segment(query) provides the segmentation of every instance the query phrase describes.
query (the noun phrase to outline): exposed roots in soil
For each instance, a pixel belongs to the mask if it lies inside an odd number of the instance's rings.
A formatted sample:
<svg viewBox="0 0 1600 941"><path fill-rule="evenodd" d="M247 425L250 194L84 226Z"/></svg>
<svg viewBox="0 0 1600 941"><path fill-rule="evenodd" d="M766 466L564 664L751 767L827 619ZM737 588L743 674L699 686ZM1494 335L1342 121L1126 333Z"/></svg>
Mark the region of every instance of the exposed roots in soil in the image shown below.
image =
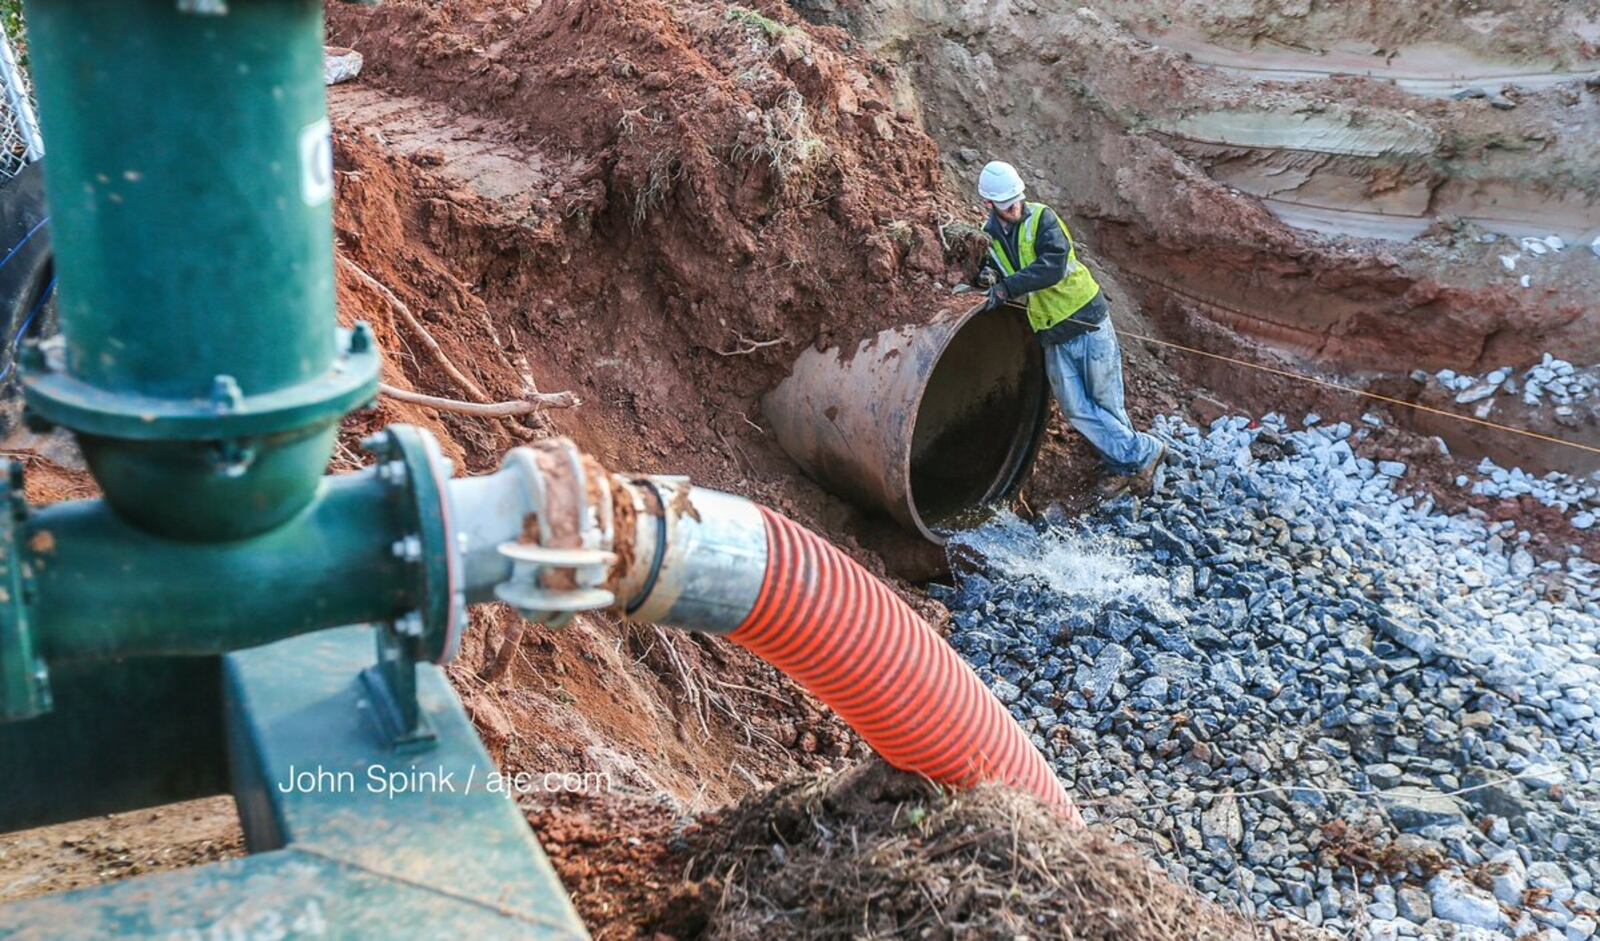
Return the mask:
<svg viewBox="0 0 1600 941"><path fill-rule="evenodd" d="M990 787L953 796L872 759L841 774L798 778L700 821L687 834L690 882L666 900L647 927L677 937L740 941L882 937L1013 939L1034 936L1105 941L1170 941L1178 939L1310 938L1320 935L1283 924L1252 923L1181 888L1135 852L1100 833L1073 831L1055 813L1026 796Z"/></svg>

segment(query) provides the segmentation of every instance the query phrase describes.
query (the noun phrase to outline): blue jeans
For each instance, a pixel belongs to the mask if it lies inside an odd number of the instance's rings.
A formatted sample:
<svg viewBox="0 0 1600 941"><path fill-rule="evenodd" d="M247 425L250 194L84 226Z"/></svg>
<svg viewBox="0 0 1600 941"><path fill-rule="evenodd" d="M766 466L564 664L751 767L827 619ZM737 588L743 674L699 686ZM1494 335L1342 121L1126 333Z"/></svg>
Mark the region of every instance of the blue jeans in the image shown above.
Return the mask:
<svg viewBox="0 0 1600 941"><path fill-rule="evenodd" d="M1064 417L1098 450L1107 472L1130 476L1146 467L1158 456L1160 445L1154 437L1134 429L1126 413L1120 348L1109 317L1099 325L1099 329L1064 342L1044 347L1046 372Z"/></svg>

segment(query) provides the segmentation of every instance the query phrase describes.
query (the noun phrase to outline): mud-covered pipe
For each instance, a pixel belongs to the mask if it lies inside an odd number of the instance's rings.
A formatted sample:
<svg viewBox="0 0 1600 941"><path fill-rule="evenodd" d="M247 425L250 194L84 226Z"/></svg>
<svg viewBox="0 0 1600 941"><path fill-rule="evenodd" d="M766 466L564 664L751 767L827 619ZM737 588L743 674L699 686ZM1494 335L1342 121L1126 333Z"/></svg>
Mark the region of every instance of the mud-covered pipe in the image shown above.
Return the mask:
<svg viewBox="0 0 1600 941"><path fill-rule="evenodd" d="M794 362L790 376L763 399L763 413L781 446L809 476L831 491L867 509L882 512L934 542L942 544L941 524L969 509L1010 496L1021 486L1036 454L1048 412L1048 388L1041 351L1020 314L1010 310L982 313L970 311L944 313L929 322L885 330L852 349L807 350Z"/></svg>
<svg viewBox="0 0 1600 941"><path fill-rule="evenodd" d="M547 549L605 551L609 567L602 577L610 608L640 621L721 633L790 675L834 710L893 766L956 787L995 781L1027 791L1082 821L1049 765L1002 704L932 628L889 588L836 548L792 521L740 497L694 487L681 478L627 478L611 474L564 442L546 442L514 453L493 477L451 482L454 514L463 535L468 597L493 595L497 584L520 578L509 560L523 554L505 541L529 540L537 530ZM552 606L591 589L582 573L554 563L533 576ZM550 560L572 559L581 570L595 557L549 553Z"/></svg>

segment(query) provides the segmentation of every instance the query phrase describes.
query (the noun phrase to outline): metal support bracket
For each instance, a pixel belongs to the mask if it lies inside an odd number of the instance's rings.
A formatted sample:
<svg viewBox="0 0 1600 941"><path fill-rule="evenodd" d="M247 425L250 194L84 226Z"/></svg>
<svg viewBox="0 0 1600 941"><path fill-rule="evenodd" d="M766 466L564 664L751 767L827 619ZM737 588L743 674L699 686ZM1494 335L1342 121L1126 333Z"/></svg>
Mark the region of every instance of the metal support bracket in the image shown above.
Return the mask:
<svg viewBox="0 0 1600 941"><path fill-rule="evenodd" d="M416 676L417 660L409 655L401 644L397 643L391 630L384 629L375 632L378 663L360 673L361 685L380 736L397 752L404 754L426 751L436 745L438 736L425 714L418 707Z"/></svg>
<svg viewBox="0 0 1600 941"><path fill-rule="evenodd" d="M370 438L362 444L379 461L373 473L386 485L391 511L403 536L392 545L396 557L416 570L417 593L414 608L376 633L377 664L362 672L362 682L381 733L397 751L414 751L429 748L437 738L417 706L416 665L421 662L448 663L458 652L466 618L459 547L455 545L444 484L452 470L431 434L409 426L396 425Z"/></svg>

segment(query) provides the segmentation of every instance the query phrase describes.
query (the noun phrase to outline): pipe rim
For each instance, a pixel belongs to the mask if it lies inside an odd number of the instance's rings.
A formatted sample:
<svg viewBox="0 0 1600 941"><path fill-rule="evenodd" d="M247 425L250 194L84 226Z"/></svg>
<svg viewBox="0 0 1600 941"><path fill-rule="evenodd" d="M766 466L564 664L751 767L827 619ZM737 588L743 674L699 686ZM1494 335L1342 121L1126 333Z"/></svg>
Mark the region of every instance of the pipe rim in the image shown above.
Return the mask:
<svg viewBox="0 0 1600 941"><path fill-rule="evenodd" d="M1049 413L1049 385L1045 375L1042 351L1029 329L1018 330L1024 343L1023 377L1026 382L1030 375L1037 390L1032 397L1033 416L1018 425L1018 433L1011 443L1011 450L988 490L973 506L1013 497L1024 483L1040 449ZM902 478L905 482L904 505L909 521L920 535L936 545L944 546L949 538L929 527L918 505L912 470L912 456L916 430L922 417L923 405L934 376L950 347L975 319L992 314L975 307L959 314L937 344L925 383L916 398L901 458ZM1012 323L1020 324L1019 315L1007 309L998 315L1013 318ZM1028 389L1019 390L1019 397L1027 397Z"/></svg>

